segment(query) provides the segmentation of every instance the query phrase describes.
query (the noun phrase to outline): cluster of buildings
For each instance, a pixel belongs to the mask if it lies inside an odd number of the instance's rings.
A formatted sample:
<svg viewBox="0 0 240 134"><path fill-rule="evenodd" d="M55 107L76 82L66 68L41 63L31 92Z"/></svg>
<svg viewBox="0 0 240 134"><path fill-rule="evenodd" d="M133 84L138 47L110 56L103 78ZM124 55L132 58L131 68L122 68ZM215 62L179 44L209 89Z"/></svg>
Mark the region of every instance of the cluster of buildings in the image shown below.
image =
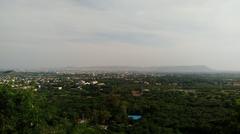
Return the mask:
<svg viewBox="0 0 240 134"><path fill-rule="evenodd" d="M100 86L105 86L106 84L102 82L92 79L92 77L85 77L87 76L81 77L73 75L71 76L66 76L59 74L54 74L56 73L51 74L39 73L31 73L23 74L25 73L22 73L18 74L0 75L0 84L3 85L8 85L13 88L20 89L33 89L36 91L40 90L41 89L59 89L57 90L70 89L72 88L77 89L82 89L83 86L91 85Z"/></svg>

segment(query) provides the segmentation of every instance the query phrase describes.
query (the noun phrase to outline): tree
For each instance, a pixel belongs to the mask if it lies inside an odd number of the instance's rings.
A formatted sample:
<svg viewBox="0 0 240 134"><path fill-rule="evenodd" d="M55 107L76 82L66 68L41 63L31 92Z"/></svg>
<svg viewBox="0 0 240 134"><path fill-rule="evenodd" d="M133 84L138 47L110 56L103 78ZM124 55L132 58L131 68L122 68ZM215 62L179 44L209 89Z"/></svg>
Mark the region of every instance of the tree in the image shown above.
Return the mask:
<svg viewBox="0 0 240 134"><path fill-rule="evenodd" d="M0 133L16 133L14 132L23 133L30 133L39 132L39 130L42 125L41 125L44 121L43 122L42 114L43 112L41 108L42 102L43 100L38 96L37 96L35 92L29 89L30 90L16 90L5 86L1 86L0 89Z"/></svg>

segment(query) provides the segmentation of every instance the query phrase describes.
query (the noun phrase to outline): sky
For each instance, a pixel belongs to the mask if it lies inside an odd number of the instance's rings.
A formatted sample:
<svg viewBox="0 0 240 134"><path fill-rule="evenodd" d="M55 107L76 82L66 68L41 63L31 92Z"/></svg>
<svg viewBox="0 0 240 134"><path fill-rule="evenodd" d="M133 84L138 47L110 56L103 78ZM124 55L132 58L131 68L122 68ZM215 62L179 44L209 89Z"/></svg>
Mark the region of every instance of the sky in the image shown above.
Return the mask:
<svg viewBox="0 0 240 134"><path fill-rule="evenodd" d="M101 0L0 0L0 68L19 68L23 69L38 68L72 67L91 66L176 66L205 65L211 68L223 70L240 70L240 62L238 62L240 57L240 7L240 0Z"/></svg>

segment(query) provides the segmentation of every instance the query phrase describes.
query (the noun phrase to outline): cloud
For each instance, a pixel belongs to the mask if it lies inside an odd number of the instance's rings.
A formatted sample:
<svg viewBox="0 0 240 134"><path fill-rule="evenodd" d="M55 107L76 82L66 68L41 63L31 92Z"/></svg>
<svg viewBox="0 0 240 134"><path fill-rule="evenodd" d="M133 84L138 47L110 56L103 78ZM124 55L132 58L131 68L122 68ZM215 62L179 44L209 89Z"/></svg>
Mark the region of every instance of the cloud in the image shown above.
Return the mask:
<svg viewBox="0 0 240 134"><path fill-rule="evenodd" d="M96 0L69 0L73 2L73 4L77 4L82 7L91 8L97 10L103 10L108 9L112 7L113 3L115 0L106 0L102 1Z"/></svg>
<svg viewBox="0 0 240 134"><path fill-rule="evenodd" d="M47 63L51 66L65 64L73 64L80 57L88 56L89 62L83 59L78 61L84 64L88 65L101 62L106 65L115 63L104 55L102 51L111 49L116 54L111 57L118 57L116 63L123 64L132 64L134 59L138 60L137 56L142 59L142 64L149 65L165 65L184 64L182 65L201 64L208 65L214 68L215 67L235 69L240 67L239 64L231 62L229 66L227 61L237 60L238 55L237 50L239 42L240 18L238 14L240 2L236 0L168 0L106 0L102 1L98 0L0 0L0 61L4 66L14 67L18 65L24 67L28 62L37 60L42 62L36 63L36 67ZM84 48L89 51L92 49L95 55L99 55L101 58L94 60L95 56L91 56L83 52ZM138 50L142 50L130 61L124 59L128 58ZM115 52L118 51L128 51L126 56ZM43 62L48 57L54 57L49 61ZM61 53L72 55L66 58ZM220 59L226 59L221 63ZM162 57L169 59L165 61ZM105 49L99 49L100 46ZM36 55L34 58L30 55ZM139 66L140 62L135 64ZM54 59L58 62L54 63Z"/></svg>

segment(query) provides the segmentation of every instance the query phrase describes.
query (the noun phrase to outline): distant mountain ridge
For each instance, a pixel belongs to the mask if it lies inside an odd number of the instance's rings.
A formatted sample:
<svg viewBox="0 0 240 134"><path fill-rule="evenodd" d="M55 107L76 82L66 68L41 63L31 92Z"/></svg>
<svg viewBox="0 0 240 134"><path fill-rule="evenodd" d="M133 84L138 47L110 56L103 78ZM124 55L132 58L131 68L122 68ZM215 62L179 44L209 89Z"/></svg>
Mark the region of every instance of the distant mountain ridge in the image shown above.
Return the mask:
<svg viewBox="0 0 240 134"><path fill-rule="evenodd" d="M0 74L8 74L16 72L14 71L16 70L7 70L1 71L0 69Z"/></svg>
<svg viewBox="0 0 240 134"><path fill-rule="evenodd" d="M104 66L86 67L68 67L60 69L56 70L58 71L73 72L154 72L171 73L193 73L210 72L214 72L216 71L206 66L201 65L197 65L195 66L170 66L152 67L138 67L120 66Z"/></svg>

